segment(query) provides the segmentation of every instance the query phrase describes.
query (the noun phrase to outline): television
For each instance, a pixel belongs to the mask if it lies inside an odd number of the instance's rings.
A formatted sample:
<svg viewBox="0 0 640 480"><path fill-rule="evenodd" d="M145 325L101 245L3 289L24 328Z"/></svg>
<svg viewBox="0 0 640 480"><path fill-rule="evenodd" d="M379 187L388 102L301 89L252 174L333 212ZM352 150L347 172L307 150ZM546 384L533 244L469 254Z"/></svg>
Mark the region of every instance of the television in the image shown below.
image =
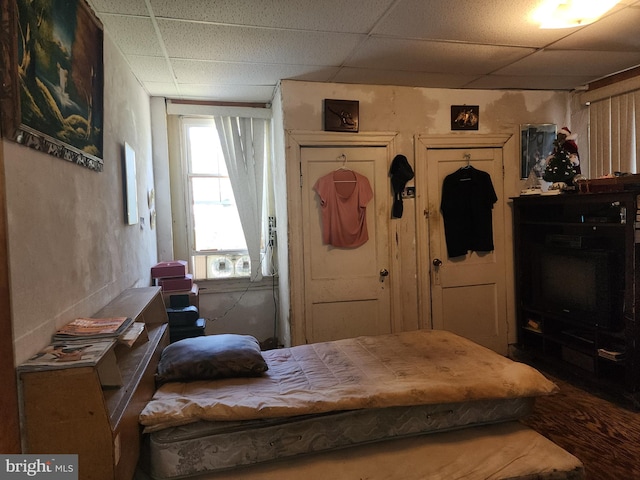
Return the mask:
<svg viewBox="0 0 640 480"><path fill-rule="evenodd" d="M623 300L622 291L622 277L624 270L618 264L615 252L611 250L563 247L544 245L540 245L534 251L532 258L532 272L531 307L569 321L574 324L607 329L615 329L621 324Z"/></svg>

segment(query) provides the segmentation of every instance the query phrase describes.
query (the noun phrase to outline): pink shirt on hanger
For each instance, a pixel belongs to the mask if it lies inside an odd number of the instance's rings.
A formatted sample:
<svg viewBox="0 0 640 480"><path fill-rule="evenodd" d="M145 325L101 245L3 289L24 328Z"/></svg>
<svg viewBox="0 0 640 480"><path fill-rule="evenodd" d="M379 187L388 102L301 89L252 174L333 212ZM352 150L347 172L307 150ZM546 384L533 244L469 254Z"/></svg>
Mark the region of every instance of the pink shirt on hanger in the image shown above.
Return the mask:
<svg viewBox="0 0 640 480"><path fill-rule="evenodd" d="M366 206L373 197L373 192L367 177L351 170L340 169L332 172L318 179L313 188L319 196L322 214L323 232L323 243L332 245L336 247L357 247L365 243L368 239L368 235L366 223Z"/></svg>

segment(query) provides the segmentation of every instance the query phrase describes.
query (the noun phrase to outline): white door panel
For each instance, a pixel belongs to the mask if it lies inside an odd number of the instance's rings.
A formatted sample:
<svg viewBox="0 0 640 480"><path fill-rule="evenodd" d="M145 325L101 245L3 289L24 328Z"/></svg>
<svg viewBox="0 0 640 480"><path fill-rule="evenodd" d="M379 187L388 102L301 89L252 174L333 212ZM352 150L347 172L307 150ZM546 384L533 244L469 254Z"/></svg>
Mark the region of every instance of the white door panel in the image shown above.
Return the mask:
<svg viewBox="0 0 640 480"><path fill-rule="evenodd" d="M389 181L387 171L387 149L379 147L332 148L305 147L301 149L303 227L306 342L310 343L362 335L372 335L392 332L389 279L380 275L380 271L389 269L388 221L389 217ZM318 196L313 189L316 180L342 166L341 155L346 157L345 167L367 177L374 194L366 209L368 241L357 248L338 248L322 243L322 218Z"/></svg>
<svg viewBox="0 0 640 480"><path fill-rule="evenodd" d="M507 352L505 255L504 240L504 215L505 201L503 197L502 148L447 149L429 149L426 153L426 174L423 178L428 184L428 210L425 216L429 223L428 234L429 244L418 247L428 249L428 258L430 270L430 293L430 303L433 328L448 330L466 337L503 354ZM443 220L440 208L442 182L446 176L468 165L467 157L474 168L489 173L498 198L492 212L494 250L490 252L469 252L464 256L448 258Z"/></svg>

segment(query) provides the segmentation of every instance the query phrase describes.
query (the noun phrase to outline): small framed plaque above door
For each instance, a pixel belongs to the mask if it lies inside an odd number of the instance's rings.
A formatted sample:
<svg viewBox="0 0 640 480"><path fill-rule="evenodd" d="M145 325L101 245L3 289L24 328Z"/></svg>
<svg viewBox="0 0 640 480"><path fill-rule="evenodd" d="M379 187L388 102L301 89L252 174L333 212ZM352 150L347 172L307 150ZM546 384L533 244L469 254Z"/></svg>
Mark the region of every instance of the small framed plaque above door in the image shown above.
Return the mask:
<svg viewBox="0 0 640 480"><path fill-rule="evenodd" d="M359 126L359 101L342 100L324 99L324 131L331 131L358 132Z"/></svg>

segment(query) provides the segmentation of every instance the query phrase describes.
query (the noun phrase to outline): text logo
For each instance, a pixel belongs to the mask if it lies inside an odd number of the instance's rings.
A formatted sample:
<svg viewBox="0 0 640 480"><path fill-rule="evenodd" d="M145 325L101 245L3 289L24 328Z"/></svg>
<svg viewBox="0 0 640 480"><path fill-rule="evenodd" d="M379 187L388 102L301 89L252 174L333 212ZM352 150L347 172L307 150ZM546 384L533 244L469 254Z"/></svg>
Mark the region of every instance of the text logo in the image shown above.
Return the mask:
<svg viewBox="0 0 640 480"><path fill-rule="evenodd" d="M0 455L0 480L42 479L53 480L78 480L78 456L66 454L62 455L51 455L30 454L26 455Z"/></svg>

